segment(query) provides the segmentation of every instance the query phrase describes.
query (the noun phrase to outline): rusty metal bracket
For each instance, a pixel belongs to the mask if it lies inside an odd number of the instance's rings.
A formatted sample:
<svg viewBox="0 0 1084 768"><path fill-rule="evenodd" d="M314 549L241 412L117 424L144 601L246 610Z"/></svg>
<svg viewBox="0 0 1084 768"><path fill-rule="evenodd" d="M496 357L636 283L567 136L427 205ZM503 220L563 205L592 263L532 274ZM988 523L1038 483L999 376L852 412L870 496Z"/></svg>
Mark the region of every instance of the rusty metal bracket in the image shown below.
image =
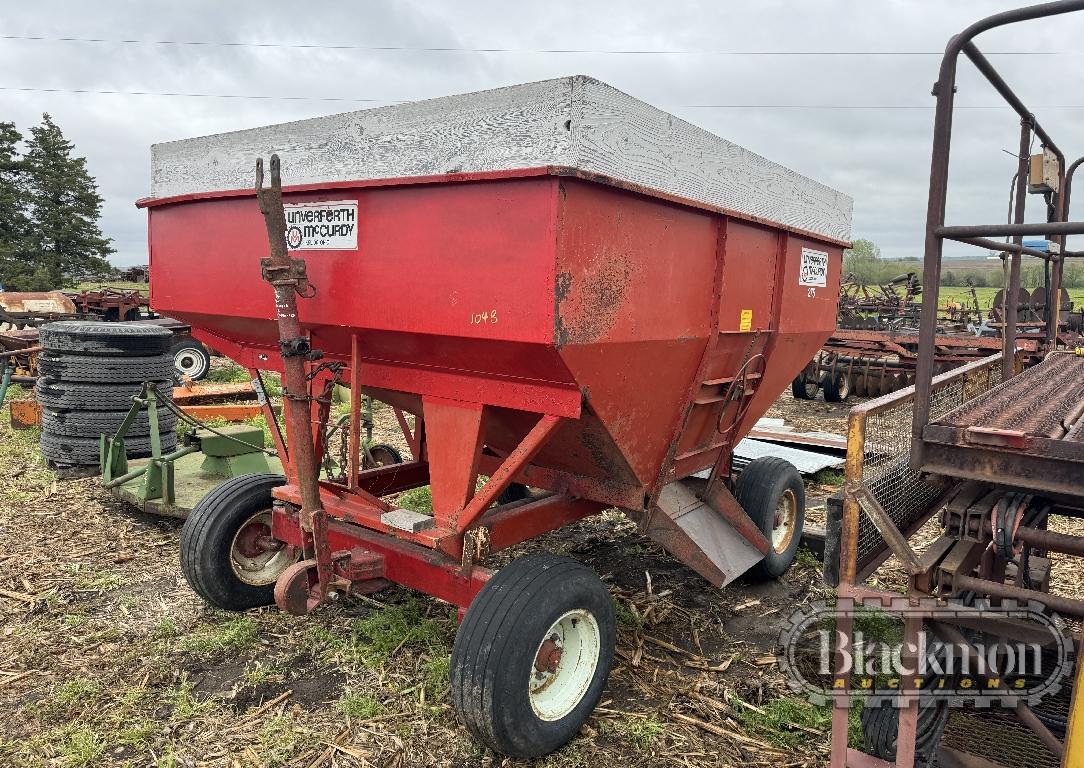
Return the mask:
<svg viewBox="0 0 1084 768"><path fill-rule="evenodd" d="M942 535L931 544L922 554L919 559L922 568L921 572L911 577L910 584L912 589L920 593L931 594L936 586L936 573L941 563L956 543L956 539L947 535Z"/></svg>
<svg viewBox="0 0 1084 768"><path fill-rule="evenodd" d="M361 581L384 577L384 557L377 553L369 552L361 548L355 548L348 551L341 550L335 552L332 556L335 572L340 577L349 582Z"/></svg>
<svg viewBox="0 0 1084 768"><path fill-rule="evenodd" d="M302 336L288 339L282 339L279 343L280 353L283 358L296 357L302 357L308 359L312 352L310 342L308 338Z"/></svg>
<svg viewBox="0 0 1084 768"><path fill-rule="evenodd" d="M918 557L908 544L907 540L865 484L860 482L846 484L845 492L851 496L868 516L891 550L902 563L910 576L915 576L923 572L924 568Z"/></svg>
<svg viewBox="0 0 1084 768"><path fill-rule="evenodd" d="M298 290L302 285L311 287L307 277L307 270L306 263L300 259L292 259L289 265L275 263L271 258L262 258L260 262L261 270L261 278L275 286L291 286Z"/></svg>
<svg viewBox="0 0 1084 768"><path fill-rule="evenodd" d="M1020 431L976 426L970 426L964 432L964 438L967 443L978 445L1026 450L1032 446L1032 440L1028 435Z"/></svg>
<svg viewBox="0 0 1084 768"><path fill-rule="evenodd" d="M987 548L987 544L973 540L965 539L956 542L946 557L944 557L938 566L935 583L930 586L940 589L943 594L952 595L959 594L962 590L958 583L958 578L972 573L980 561Z"/></svg>

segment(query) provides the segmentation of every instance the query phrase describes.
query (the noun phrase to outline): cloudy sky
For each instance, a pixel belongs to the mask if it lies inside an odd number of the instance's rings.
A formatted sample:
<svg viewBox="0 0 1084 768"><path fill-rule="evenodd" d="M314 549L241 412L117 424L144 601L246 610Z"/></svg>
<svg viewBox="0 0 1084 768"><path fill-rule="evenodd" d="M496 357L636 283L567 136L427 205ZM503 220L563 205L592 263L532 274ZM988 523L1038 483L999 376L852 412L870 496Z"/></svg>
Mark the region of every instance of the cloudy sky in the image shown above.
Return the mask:
<svg viewBox="0 0 1084 768"><path fill-rule="evenodd" d="M149 147L151 143L577 73L588 74L851 195L855 198L854 237L872 238L889 258L920 255L928 181L933 102L930 91L947 38L982 16L1019 5L1021 0L666 0L522 0L405 0L212 2L5 0L0 18L0 120L14 121L24 132L48 111L86 158L105 199L102 228L115 242L117 264L145 263L145 215L132 205L149 190ZM1084 153L1084 13L987 32L977 41L1069 155ZM949 223L992 223L1004 220L1014 157L1020 124L966 61L961 66L952 171Z"/></svg>

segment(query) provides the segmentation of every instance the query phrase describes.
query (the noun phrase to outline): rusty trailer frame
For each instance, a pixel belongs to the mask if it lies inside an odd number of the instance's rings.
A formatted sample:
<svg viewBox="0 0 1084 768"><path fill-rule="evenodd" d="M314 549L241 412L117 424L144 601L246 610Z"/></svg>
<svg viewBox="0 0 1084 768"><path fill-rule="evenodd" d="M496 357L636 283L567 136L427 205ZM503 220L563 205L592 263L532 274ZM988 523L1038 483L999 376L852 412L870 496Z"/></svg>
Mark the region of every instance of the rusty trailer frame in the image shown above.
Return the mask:
<svg viewBox="0 0 1084 768"><path fill-rule="evenodd" d="M1002 446L974 444L958 440L951 441L952 450L943 450L945 435L935 430L930 434L932 381L934 376L939 288L944 241L951 240L1009 254L1009 285L1006 295L1002 350L1003 376L1010 378L1013 353L1016 348L1021 255L1025 254L1044 259L1051 265L1048 295L1054 299L1046 304L1046 345L1053 348L1057 340L1057 322L1050 319L1060 317L1061 282L1063 259L1084 254L1064 249L1067 235L1084 233L1084 222L1067 221L1072 178L1080 160L1067 169L1065 155L1031 112L971 40L980 33L1001 26L1084 9L1081 0L1063 0L1001 13L976 22L949 41L934 89L936 104L923 270L923 293L912 427L912 465L924 469L936 457L937 469L973 467L978 472L985 461L1003 468L994 455ZM965 55L1020 118L1021 126L1013 224L945 226L952 124L958 58ZM1058 159L1059 192L1052 193L1047 223L1024 223L1031 141L1034 136ZM1084 443L1065 446L1044 471L1058 471L1055 465L1066 460L1076 465L1084 461ZM1057 253L1047 253L1023 246L1024 235L1051 237L1058 246ZM993 237L1012 237L1009 243L996 242Z"/></svg>
<svg viewBox="0 0 1084 768"><path fill-rule="evenodd" d="M919 472L908 463L909 437L899 429L909 419L915 396L914 386L854 407L849 415L846 480L838 514L829 516L825 567L826 581L837 584L838 632L850 639L854 629L853 608L861 606L891 612L900 599L900 593L868 586L868 580L891 555L897 557L908 577L907 599L972 592L996 598L1036 599L1063 615L1084 619L1084 601L1020 587L1020 582L1005 584L1004 562L990 556L991 540L987 509L980 502L989 495L987 485ZM1000 353L935 377L931 387L931 411L936 417L981 400L1001 383L1003 361ZM891 764L847 746L851 698L849 673L840 674L847 685L836 693L832 718L832 768L884 768ZM1072 730L1063 741L1028 707L1020 704L1014 713L1022 730L1064 766L1075 766L1084 752L1084 740ZM1051 532L1042 527L1021 526L1015 533L1015 541L1045 551L1084 557L1084 538ZM917 706L900 707L896 766L914 766L918 721ZM941 764L998 768L999 763L961 751L957 745L940 747ZM940 633L952 633L955 626L910 615L904 622L904 642L916 642L925 625ZM943 534L919 552L911 545L912 536L939 511L942 516ZM1029 575L1048 589L1050 571L1048 558L1037 558ZM1056 513L1084 518L1079 500L1056 498ZM1072 723L1082 706L1071 709ZM900 690L906 703L909 689ZM1000 493L997 499L1014 497Z"/></svg>
<svg viewBox="0 0 1084 768"><path fill-rule="evenodd" d="M1067 167L1064 153L972 41L979 33L1009 24L1084 10L1081 0L1063 0L997 14L976 22L948 42L934 89L936 107L925 242L924 281L915 386L853 408L849 422L846 479L841 508L829 521L829 543L837 539L839 562L825 564L836 569L839 607L869 605L888 610L900 594L870 588L865 581L889 555L896 555L908 577L907 598L970 594L996 599L1037 600L1062 615L1084 618L1084 601L1049 594L1050 551L1079 556L1084 550L1084 538L1046 531L1047 516L1084 517L1084 490L1079 479L1084 462L1084 441L1078 440L1084 400L1081 350L1057 351L1063 259L1084 254L1065 249L1067 235L1084 234L1084 222L1068 221L1072 177L1082 160ZM948 226L945 221L952 123L958 59L964 54L1020 118L1020 142L1012 224ZM943 248L947 239L1008 254L1009 265L1001 353L937 376L938 299ZM941 744L941 765L995 766L994 757L1018 764L1084 765L1081 684L1082 665L1078 665L1073 701L1068 711L1064 741L1026 704L1016 706L1012 754L980 756ZM1052 353L1022 376L1018 350L1018 305L1021 256L1026 254L1047 260L1049 271L1043 351ZM1058 190L1049 193L1047 222L1024 222L1031 144L1035 136L1057 161ZM832 767L890 766L885 760L848 748L849 674L846 685L836 692L832 720ZM916 680L901 685L894 765L914 766L919 726ZM912 535L938 511L942 534L920 553L911 546ZM1024 235L1050 237L1058 247L1049 254L1023 245ZM923 618L904 621L904 641L916 642L923 629ZM838 615L838 630L848 638L853 634L854 620L846 610ZM1017 547L1043 555L1034 560L1020 559L1008 570ZM1023 757L1028 739L1045 751L1046 758ZM930 622L934 631L952 633L954 628ZM898 436L910 420L910 435Z"/></svg>

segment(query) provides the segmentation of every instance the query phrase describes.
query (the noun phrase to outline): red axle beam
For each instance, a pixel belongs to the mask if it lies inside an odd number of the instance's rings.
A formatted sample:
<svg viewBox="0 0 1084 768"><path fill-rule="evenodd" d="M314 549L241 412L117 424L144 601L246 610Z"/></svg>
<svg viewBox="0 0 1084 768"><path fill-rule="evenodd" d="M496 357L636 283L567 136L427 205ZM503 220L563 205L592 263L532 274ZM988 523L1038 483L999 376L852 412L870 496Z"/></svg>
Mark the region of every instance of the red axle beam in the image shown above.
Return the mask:
<svg viewBox="0 0 1084 768"><path fill-rule="evenodd" d="M465 608L470 604L492 574L489 569L479 566L463 569L460 563L438 551L401 541L392 536L375 533L358 526L331 519L327 522L327 539L332 551L351 550L358 548L383 556L383 578ZM297 514L277 505L272 516L272 537L294 546L300 546L303 536Z"/></svg>

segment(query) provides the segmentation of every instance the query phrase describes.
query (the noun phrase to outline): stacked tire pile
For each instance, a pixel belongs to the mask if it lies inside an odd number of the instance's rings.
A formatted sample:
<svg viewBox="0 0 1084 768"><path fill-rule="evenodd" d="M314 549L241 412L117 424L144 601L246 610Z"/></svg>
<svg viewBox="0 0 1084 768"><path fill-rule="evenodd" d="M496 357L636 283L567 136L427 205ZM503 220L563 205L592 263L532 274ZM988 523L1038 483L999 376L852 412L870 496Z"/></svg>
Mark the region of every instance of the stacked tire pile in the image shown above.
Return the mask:
<svg viewBox="0 0 1084 768"><path fill-rule="evenodd" d="M41 452L52 467L70 475L93 474L100 465L99 447L100 435L114 435L127 414L144 381L154 382L164 397L170 397L174 379L174 360L170 350L172 334L168 329L149 325L86 321L65 321L43 325L40 329L39 377L36 386L36 397L42 408ZM125 443L129 459L150 455L149 412L142 410L127 432ZM162 452L172 451L176 445L176 415L160 405L157 412Z"/></svg>

